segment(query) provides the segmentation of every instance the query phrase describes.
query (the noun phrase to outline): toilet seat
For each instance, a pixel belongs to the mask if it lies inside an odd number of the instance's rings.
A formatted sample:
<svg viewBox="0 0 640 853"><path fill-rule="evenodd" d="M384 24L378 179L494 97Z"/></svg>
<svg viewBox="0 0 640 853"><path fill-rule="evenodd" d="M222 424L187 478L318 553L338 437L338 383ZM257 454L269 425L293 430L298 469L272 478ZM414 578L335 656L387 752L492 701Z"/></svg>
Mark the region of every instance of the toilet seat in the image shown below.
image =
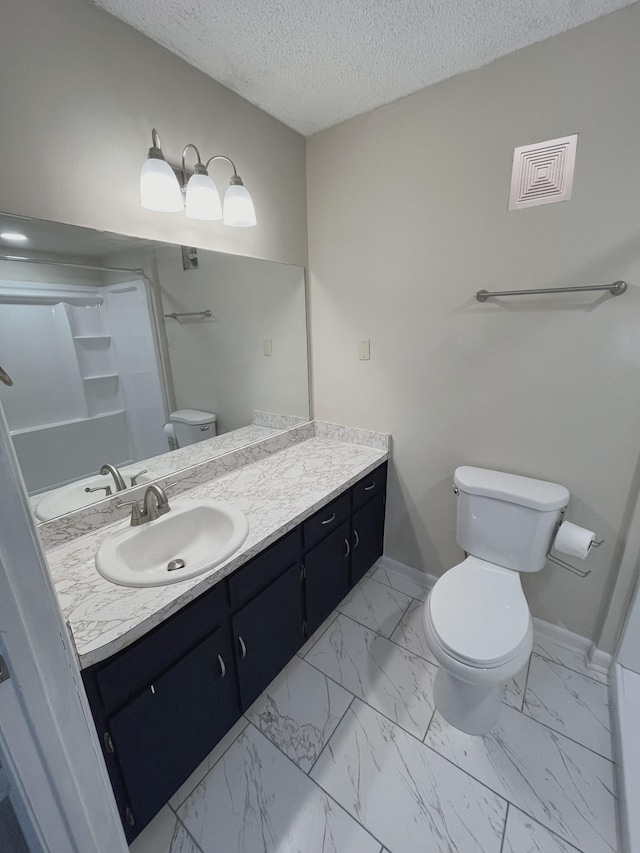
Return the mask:
<svg viewBox="0 0 640 853"><path fill-rule="evenodd" d="M447 571L435 584L428 599L429 616L437 640L451 657L471 667L482 668L498 667L517 657L530 641L530 614L518 573L469 555L463 562Z"/></svg>

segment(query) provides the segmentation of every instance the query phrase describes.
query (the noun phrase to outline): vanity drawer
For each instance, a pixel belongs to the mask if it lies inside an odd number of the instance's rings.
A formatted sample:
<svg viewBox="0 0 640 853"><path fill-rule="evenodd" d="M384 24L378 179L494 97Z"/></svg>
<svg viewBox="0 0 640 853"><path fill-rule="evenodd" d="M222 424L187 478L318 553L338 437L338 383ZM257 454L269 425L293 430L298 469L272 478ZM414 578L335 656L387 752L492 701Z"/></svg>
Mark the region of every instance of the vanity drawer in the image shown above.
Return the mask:
<svg viewBox="0 0 640 853"><path fill-rule="evenodd" d="M357 509L364 505L368 500L382 491L386 488L387 470L387 462L385 462L357 483L352 488L352 494L353 510Z"/></svg>
<svg viewBox="0 0 640 853"><path fill-rule="evenodd" d="M303 524L305 550L310 548L338 527L350 515L350 497L349 492L345 492L314 515Z"/></svg>
<svg viewBox="0 0 640 853"><path fill-rule="evenodd" d="M223 580L136 642L108 661L104 666L98 665L95 678L103 703L107 713L121 706L133 696L162 674L188 651L218 627L226 617L227 611L225 581Z"/></svg>
<svg viewBox="0 0 640 853"><path fill-rule="evenodd" d="M300 559L302 549L301 532L299 527L283 537L254 559L231 575L228 580L230 604L234 610L246 603L274 580L293 564Z"/></svg>

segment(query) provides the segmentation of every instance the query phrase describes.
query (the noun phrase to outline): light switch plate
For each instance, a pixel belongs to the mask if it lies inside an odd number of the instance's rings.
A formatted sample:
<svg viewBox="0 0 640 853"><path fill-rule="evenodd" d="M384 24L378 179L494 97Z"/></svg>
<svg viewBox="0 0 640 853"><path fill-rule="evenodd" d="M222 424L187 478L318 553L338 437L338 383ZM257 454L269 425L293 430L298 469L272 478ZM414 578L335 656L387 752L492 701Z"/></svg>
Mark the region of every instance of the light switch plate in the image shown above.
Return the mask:
<svg viewBox="0 0 640 853"><path fill-rule="evenodd" d="M361 340L358 345L359 349L359 360L370 360L370 338L365 340Z"/></svg>
<svg viewBox="0 0 640 853"><path fill-rule="evenodd" d="M272 339L263 339L263 356L272 356Z"/></svg>

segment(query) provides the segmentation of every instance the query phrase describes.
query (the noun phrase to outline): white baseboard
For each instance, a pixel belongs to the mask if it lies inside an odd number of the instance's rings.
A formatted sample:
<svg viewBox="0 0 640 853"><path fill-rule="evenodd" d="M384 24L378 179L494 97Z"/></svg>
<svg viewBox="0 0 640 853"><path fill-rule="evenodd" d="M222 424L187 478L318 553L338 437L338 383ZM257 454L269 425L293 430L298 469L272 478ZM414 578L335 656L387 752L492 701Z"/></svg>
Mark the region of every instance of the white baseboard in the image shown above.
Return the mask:
<svg viewBox="0 0 640 853"><path fill-rule="evenodd" d="M590 640L577 634L562 626L550 623L533 616L534 631L540 635L546 637L554 642L572 649L581 651L586 656L591 644Z"/></svg>
<svg viewBox="0 0 640 853"><path fill-rule="evenodd" d="M607 673L612 669L613 659L612 655L600 649L592 642L587 653L587 664L589 668L602 672Z"/></svg>
<svg viewBox="0 0 640 853"><path fill-rule="evenodd" d="M637 721L640 708L640 676L615 663L611 670L609 689L612 732L613 757L615 762L619 812L620 844L622 853L636 853L640 848L640 820L638 806L640 802L640 784L636 769L640 760L640 744L637 735Z"/></svg>
<svg viewBox="0 0 640 853"><path fill-rule="evenodd" d="M386 556L382 556L377 562L382 568L401 574L413 581L417 585L426 590L430 589L435 584L437 577Z"/></svg>

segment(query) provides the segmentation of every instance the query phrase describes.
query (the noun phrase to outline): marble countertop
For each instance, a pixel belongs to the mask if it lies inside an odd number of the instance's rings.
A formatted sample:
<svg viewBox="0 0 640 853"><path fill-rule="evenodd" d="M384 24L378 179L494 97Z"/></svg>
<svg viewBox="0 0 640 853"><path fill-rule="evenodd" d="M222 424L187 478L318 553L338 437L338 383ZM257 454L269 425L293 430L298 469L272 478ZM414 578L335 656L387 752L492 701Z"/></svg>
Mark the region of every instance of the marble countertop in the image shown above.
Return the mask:
<svg viewBox="0 0 640 853"><path fill-rule="evenodd" d="M177 506L181 500L208 498L226 501L243 511L249 520L250 530L246 541L233 557L209 572L192 579L166 586L139 589L116 585L101 577L95 567L95 553L108 535L128 525L128 519L112 524L49 551L47 557L58 596L73 637L81 667L85 668L107 658L124 648L260 552L374 468L388 457L387 451L338 439L314 437L185 492L170 501Z"/></svg>

